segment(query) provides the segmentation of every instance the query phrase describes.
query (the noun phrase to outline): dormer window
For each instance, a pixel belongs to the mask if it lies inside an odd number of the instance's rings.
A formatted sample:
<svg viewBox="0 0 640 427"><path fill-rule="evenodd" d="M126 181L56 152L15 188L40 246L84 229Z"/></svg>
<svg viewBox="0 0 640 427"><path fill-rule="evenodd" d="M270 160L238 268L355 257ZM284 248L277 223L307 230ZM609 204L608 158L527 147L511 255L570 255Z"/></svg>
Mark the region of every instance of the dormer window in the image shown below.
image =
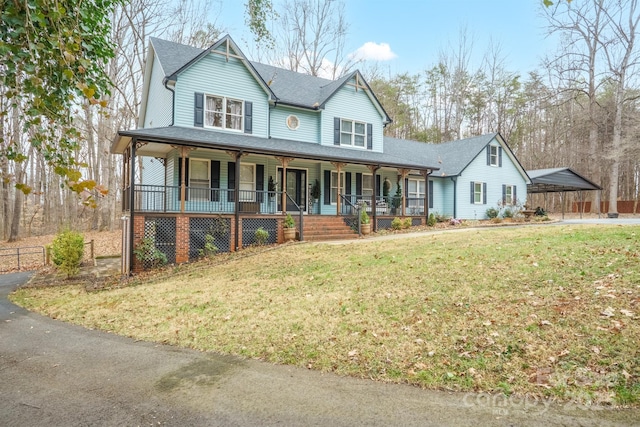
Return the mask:
<svg viewBox="0 0 640 427"><path fill-rule="evenodd" d="M344 145L365 148L366 132L366 125L365 123L349 120L342 119L340 129L340 145Z"/></svg>
<svg viewBox="0 0 640 427"><path fill-rule="evenodd" d="M498 147L496 146L490 146L490 165L493 166L498 166Z"/></svg>
<svg viewBox="0 0 640 427"><path fill-rule="evenodd" d="M502 167L502 147L494 145L488 145L486 149L487 151L487 165L495 167Z"/></svg>
<svg viewBox="0 0 640 427"><path fill-rule="evenodd" d="M243 101L224 97L210 95L206 95L205 99L205 126L233 130L243 130Z"/></svg>

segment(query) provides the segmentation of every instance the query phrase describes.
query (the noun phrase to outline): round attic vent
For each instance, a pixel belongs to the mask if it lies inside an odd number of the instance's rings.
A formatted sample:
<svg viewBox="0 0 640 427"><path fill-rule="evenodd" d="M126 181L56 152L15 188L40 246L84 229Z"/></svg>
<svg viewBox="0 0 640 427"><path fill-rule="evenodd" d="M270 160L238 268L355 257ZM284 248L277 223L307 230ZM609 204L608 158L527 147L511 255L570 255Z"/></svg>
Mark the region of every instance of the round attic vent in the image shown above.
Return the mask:
<svg viewBox="0 0 640 427"><path fill-rule="evenodd" d="M289 115L286 120L287 127L292 130L296 130L299 126L299 120L297 116L293 115Z"/></svg>

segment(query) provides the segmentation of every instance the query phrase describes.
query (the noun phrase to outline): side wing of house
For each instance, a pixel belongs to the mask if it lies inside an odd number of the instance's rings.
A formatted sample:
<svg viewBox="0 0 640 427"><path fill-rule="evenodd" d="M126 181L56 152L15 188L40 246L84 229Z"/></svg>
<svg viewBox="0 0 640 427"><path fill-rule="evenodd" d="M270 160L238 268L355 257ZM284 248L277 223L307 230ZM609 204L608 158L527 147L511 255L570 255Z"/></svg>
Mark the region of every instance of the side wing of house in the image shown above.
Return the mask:
<svg viewBox="0 0 640 427"><path fill-rule="evenodd" d="M456 208L455 217L463 219L487 219L486 211L490 208L505 208L526 203L526 186L529 181L528 177L513 153L499 135L496 135L470 163L456 179Z"/></svg>

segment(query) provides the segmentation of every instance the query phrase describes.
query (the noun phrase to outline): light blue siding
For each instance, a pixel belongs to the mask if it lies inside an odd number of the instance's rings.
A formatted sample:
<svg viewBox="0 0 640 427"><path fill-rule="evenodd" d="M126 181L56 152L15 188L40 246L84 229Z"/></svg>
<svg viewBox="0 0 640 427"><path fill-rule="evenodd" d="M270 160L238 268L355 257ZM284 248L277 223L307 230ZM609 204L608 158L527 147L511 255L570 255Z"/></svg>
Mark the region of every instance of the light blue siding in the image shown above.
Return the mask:
<svg viewBox="0 0 640 427"><path fill-rule="evenodd" d="M497 208L502 196L502 184L515 185L518 199L523 205L526 201L526 182L509 156L507 149L503 147L502 154L502 167L491 166L487 165L486 151L482 150L479 154L463 172L458 178L457 193L457 217L463 219L486 219L486 210L492 207ZM487 184L486 204L471 204L470 182L483 182ZM494 139L490 144L498 146L498 141Z"/></svg>
<svg viewBox="0 0 640 427"><path fill-rule="evenodd" d="M140 183L143 185L165 185L165 168L163 164L157 159L152 157L141 157L142 161L140 175L141 179Z"/></svg>
<svg viewBox="0 0 640 427"><path fill-rule="evenodd" d="M280 106L270 109L270 131L272 137L314 143L320 143L320 112L314 112ZM294 130L288 128L286 121L291 114L299 118L299 127Z"/></svg>
<svg viewBox="0 0 640 427"><path fill-rule="evenodd" d="M223 55L211 53L180 74L176 83L176 102L175 125L180 126L192 127L194 123L194 93L199 92L253 102L252 135L267 138L268 120L268 98L266 93L254 77L240 60L230 57L228 61ZM214 129L218 132L224 132L224 130Z"/></svg>
<svg viewBox="0 0 640 427"><path fill-rule="evenodd" d="M433 206L429 208L430 213L437 214L444 214L444 202L443 195L444 189L443 183L441 179L435 179L431 177L429 179L433 184Z"/></svg>
<svg viewBox="0 0 640 427"><path fill-rule="evenodd" d="M326 145L333 145L334 131L334 118L336 117L364 122L372 124L373 128L373 151L378 152L383 152L383 122L384 118L377 109L365 91L361 89L357 91L354 87L347 84L334 94L326 104L325 109L322 113L322 137L321 144ZM362 150L362 148L355 148L345 147L345 149Z"/></svg>
<svg viewBox="0 0 640 427"><path fill-rule="evenodd" d="M148 96L146 104L146 110L143 124L144 128L159 127L167 126L171 124L172 114L172 93L163 86L164 73L156 56L153 62L148 91Z"/></svg>

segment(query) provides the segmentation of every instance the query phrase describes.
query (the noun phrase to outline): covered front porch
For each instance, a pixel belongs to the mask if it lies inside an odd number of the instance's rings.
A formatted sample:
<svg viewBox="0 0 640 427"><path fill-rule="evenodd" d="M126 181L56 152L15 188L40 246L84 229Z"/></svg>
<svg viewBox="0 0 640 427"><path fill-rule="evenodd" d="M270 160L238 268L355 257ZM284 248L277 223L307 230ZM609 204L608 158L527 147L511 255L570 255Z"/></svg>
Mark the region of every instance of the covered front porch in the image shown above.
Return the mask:
<svg viewBox="0 0 640 427"><path fill-rule="evenodd" d="M420 224L428 217L431 198L429 193L428 176L435 168L388 158L379 153L284 140L275 141L234 135L214 143L206 138L219 137L220 133L203 130L184 129L178 135L175 128L163 128L164 132L153 129L122 132L114 144L113 151L124 155L122 192L123 210L127 228L123 237L133 260L133 251L145 237L159 235L157 221L151 226L137 218L176 218L188 231L194 227L186 225L194 218L218 218L224 220L230 241L217 248L233 251L253 243L244 232L260 228L271 230L269 242L282 243L282 223L287 212L295 216L299 239L304 240L304 218L313 215L342 217L346 224L357 224L358 213L364 209L370 215L373 230L390 227L393 217L414 217ZM193 248L176 252L174 263L181 263L193 259L197 251ZM175 232L170 225L168 233L179 234L180 225L176 224ZM244 227L252 220L258 227Z"/></svg>

